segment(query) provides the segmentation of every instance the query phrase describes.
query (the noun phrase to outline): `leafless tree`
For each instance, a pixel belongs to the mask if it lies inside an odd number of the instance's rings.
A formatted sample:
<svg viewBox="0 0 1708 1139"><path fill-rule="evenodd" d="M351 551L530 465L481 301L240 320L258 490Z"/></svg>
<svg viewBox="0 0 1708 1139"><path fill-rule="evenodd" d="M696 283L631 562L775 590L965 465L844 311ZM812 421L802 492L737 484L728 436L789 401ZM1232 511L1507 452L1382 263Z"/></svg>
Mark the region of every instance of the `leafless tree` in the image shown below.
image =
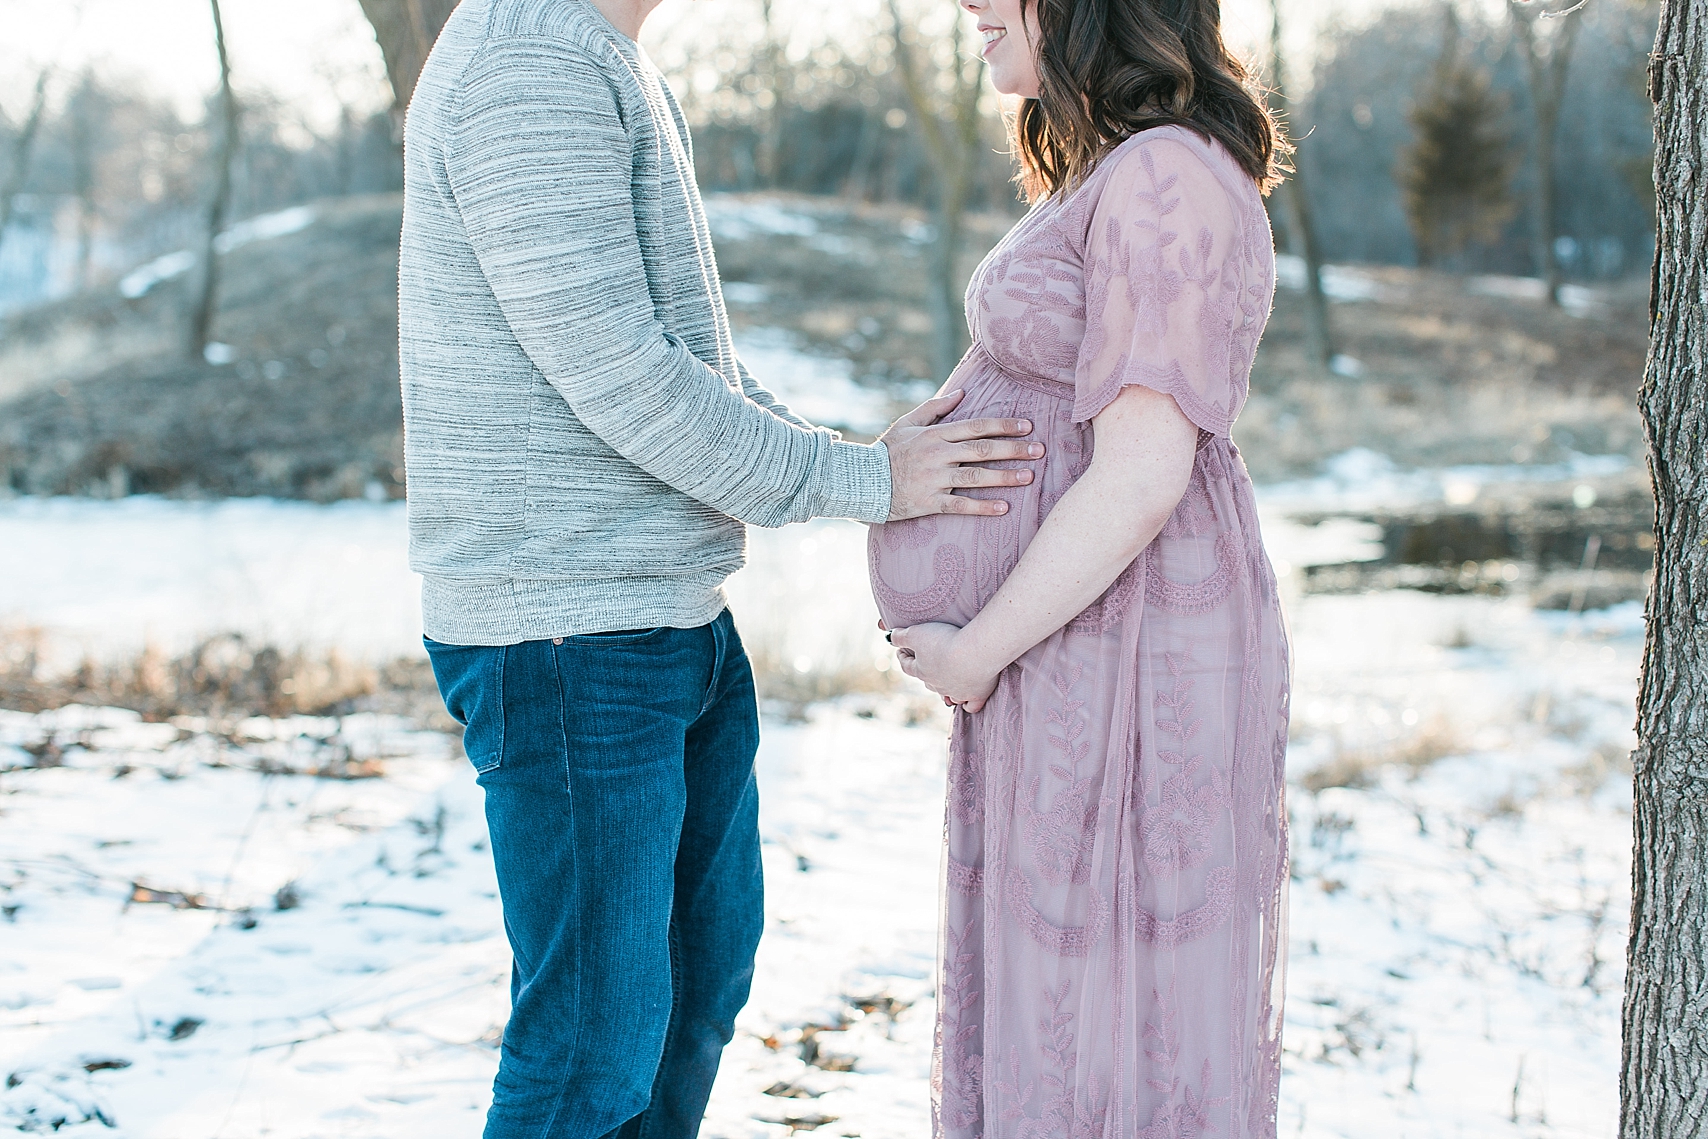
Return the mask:
<svg viewBox="0 0 1708 1139"><path fill-rule="evenodd" d="M415 84L440 31L456 7L458 0L360 0L361 8L373 28L382 52L394 97L394 110L399 123L413 93Z"/></svg>
<svg viewBox="0 0 1708 1139"><path fill-rule="evenodd" d="M46 105L51 68L43 68L35 84L31 107L13 144L7 180L0 188L0 242L4 241L4 234L12 219L16 200L27 180L32 149L41 125Z"/></svg>
<svg viewBox="0 0 1708 1139"><path fill-rule="evenodd" d="M192 359L201 359L206 353L217 300L218 270L217 238L225 223L231 192L233 162L239 146L239 110L232 88L228 53L219 0L209 0L220 72L219 112L221 135L212 150L213 188L208 201L199 268L199 287L195 292L188 328L187 349Z"/></svg>
<svg viewBox="0 0 1708 1139"><path fill-rule="evenodd" d="M1557 222L1557 191L1554 168L1560 111L1572 54L1587 0L1551 10L1545 0L1507 0L1507 6L1522 58L1534 116L1534 152L1536 163L1534 194L1534 233L1536 269L1544 281L1549 304L1560 305L1561 272L1554 248Z"/></svg>
<svg viewBox="0 0 1708 1139"><path fill-rule="evenodd" d="M1335 352L1329 309L1322 281L1323 260L1302 164L1295 158L1293 171L1277 192L1280 196L1287 233L1294 239L1292 252L1301 257L1305 265L1306 336L1312 361L1326 370L1331 365ZM1272 21L1270 71L1270 106L1284 122L1290 122L1291 104L1287 95L1287 79L1282 41L1282 19L1279 0L1271 0Z"/></svg>
<svg viewBox="0 0 1708 1139"><path fill-rule="evenodd" d="M1632 928L1627 957L1620 1139L1701 1139L1708 1134L1708 635L1708 513L1703 507L1708 480L1708 267L1701 242L1708 229L1708 195L1703 186L1708 147L1701 125L1708 120L1708 0L1665 0L1650 65L1650 93L1656 106L1654 183L1657 203L1657 240L1651 291L1651 346L1639 402L1648 437L1655 502L1656 570L1647 606L1647 631L1634 757L1634 838Z"/></svg>
<svg viewBox="0 0 1708 1139"><path fill-rule="evenodd" d="M932 213L935 232L931 248L927 292L933 327L933 373L938 380L950 374L968 342L958 262L983 134L981 112L983 61L967 33L965 20L956 20L949 32L934 43L904 17L900 0L886 0L893 34L895 66L929 156L936 189Z"/></svg>
<svg viewBox="0 0 1708 1139"><path fill-rule="evenodd" d="M790 79L787 57L777 24L774 0L759 0L761 15L761 44L755 62L759 65L762 90L759 94L760 116L759 144L755 156L755 173L762 184L773 184L777 178L783 119L789 93L787 89Z"/></svg>
<svg viewBox="0 0 1708 1139"><path fill-rule="evenodd" d="M79 290L87 288L90 282L96 232L99 220L98 181L97 163L101 149L101 136L110 112L92 74L85 72L66 109L68 118L71 167L71 188L78 204L77 234L78 246L76 283Z"/></svg>

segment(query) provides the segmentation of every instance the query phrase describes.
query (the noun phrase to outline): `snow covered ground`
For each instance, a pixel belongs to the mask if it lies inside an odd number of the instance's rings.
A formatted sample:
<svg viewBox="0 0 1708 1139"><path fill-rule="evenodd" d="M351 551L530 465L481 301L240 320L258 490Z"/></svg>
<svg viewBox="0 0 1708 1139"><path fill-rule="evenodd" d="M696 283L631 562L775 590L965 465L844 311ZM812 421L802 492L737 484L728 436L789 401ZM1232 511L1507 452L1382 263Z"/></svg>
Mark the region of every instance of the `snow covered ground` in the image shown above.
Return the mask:
<svg viewBox="0 0 1708 1139"><path fill-rule="evenodd" d="M506 1004L507 963L476 787L449 739L380 717L149 725L122 711L74 708L43 714L0 713L0 1094L0 1126L71 1136L449 1137L477 1135ZM1400 593L1293 598L1297 658L1292 802L1295 861L1282 1135L1436 1137L1612 1136L1628 876L1629 796L1625 770L1642 628L1633 606L1579 617L1535 613L1521 602ZM704 1134L715 1139L817 1134L902 1139L926 1134L944 710L899 684L889 696L853 695L815 706L803 724L768 719L760 760L769 918L755 994L727 1056ZM235 628L288 644L333 645L378 660L417 649L413 582L402 560L400 511L384 504L188 503L0 502L0 623L50 627L66 653L117 653ZM821 523L753 536L753 564L731 587L745 636L801 671L878 656L858 527ZM1291 567L1374 554L1370 529L1350 521L1301 526L1268 518L1273 555Z"/></svg>

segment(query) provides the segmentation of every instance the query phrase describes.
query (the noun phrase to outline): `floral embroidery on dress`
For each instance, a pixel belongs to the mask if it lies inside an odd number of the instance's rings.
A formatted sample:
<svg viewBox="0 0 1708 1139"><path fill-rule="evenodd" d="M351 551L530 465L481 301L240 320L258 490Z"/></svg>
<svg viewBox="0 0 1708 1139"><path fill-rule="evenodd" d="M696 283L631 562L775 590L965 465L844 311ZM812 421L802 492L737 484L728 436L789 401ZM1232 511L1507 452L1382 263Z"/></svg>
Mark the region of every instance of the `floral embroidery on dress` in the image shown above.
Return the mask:
<svg viewBox="0 0 1708 1139"><path fill-rule="evenodd" d="M974 923L968 922L959 930L947 928L937 1045L940 1058L938 1109L940 1115L955 1127L966 1128L977 1124L981 1116L982 1056L973 1045L980 1029L977 1013L981 994L975 987L974 971L979 956L969 947Z"/></svg>
<svg viewBox="0 0 1708 1139"><path fill-rule="evenodd" d="M1190 696L1195 681L1187 675L1183 658L1168 652L1163 657L1175 683L1171 691L1158 690L1154 700L1159 710L1156 729L1175 738L1174 748L1158 747L1158 759L1176 769L1162 780L1159 805L1144 812L1141 826L1145 861L1155 874L1172 874L1199 866L1210 856L1209 834L1213 821L1231 804L1231 795L1216 780L1194 787L1192 781L1205 764L1201 754L1185 754L1202 722L1194 717L1195 705ZM1160 709L1168 710L1168 718L1163 718Z"/></svg>
<svg viewBox="0 0 1708 1139"><path fill-rule="evenodd" d="M938 528L935 517L927 516L889 523L881 527L882 539L886 547L892 551L904 549L919 549L932 543L937 538Z"/></svg>
<svg viewBox="0 0 1708 1139"><path fill-rule="evenodd" d="M949 886L957 892L974 898L983 892L983 872L981 868L961 862L950 855L947 859L947 878Z"/></svg>
<svg viewBox="0 0 1708 1139"><path fill-rule="evenodd" d="M941 614L950 601L958 594L965 579L966 567L965 557L959 547L951 545L938 545L933 558L934 578L932 585L918 592L904 593L891 587L883 580L877 564L876 551L869 542L869 556L873 589L880 601L888 610L912 624L933 620Z"/></svg>
<svg viewBox="0 0 1708 1139"><path fill-rule="evenodd" d="M1147 573L1147 563L1142 555L1130 564L1098 599L1070 621L1066 627L1070 633L1094 635L1102 635L1120 623L1130 609L1144 584Z"/></svg>
<svg viewBox="0 0 1708 1139"><path fill-rule="evenodd" d="M964 825L975 825L983 821L984 787L983 764L978 754L970 748L952 745L950 751L948 806L954 817Z"/></svg>
<svg viewBox="0 0 1708 1139"><path fill-rule="evenodd" d="M1145 576L1145 595L1147 604L1170 613L1185 615L1201 614L1221 605L1231 593L1236 582L1240 565L1240 552L1231 538L1225 534L1217 538L1215 546L1217 569L1208 577L1197 583L1188 585L1168 580L1156 567L1157 548L1154 542L1142 557L1149 562L1149 571Z"/></svg>
<svg viewBox="0 0 1708 1139"><path fill-rule="evenodd" d="M1110 904L1094 890L1088 891L1089 917L1084 926L1057 925L1045 918L1033 904L1033 886L1021 871L1010 868L1007 874L1005 885L1005 902L1024 930L1042 947L1052 954L1062 957L1083 957L1102 937L1110 916Z"/></svg>
<svg viewBox="0 0 1708 1139"><path fill-rule="evenodd" d="M1051 746L1062 753L1065 762L1049 765L1049 773L1065 785L1057 790L1048 810L1040 811L1023 802L1019 807L1025 820L1025 833L1042 876L1051 884L1083 883L1089 880L1091 848L1094 843L1097 805L1092 794L1093 779L1077 777L1077 768L1090 746L1079 738L1087 726L1079 712L1086 701L1073 699L1073 689L1083 670L1076 668L1070 677L1058 672L1053 680L1061 702L1047 713L1046 720L1054 729L1047 738ZM1039 797L1041 777L1032 778L1027 793L1034 802Z"/></svg>
<svg viewBox="0 0 1708 1139"><path fill-rule="evenodd" d="M1190 538L1213 532L1217 522L1214 505L1208 490L1204 473L1200 464L1195 464L1186 492L1158 535L1165 539Z"/></svg>
<svg viewBox="0 0 1708 1139"><path fill-rule="evenodd" d="M1233 902L1235 873L1231 867L1217 867L1208 872L1206 883L1206 900L1201 906L1164 921L1141 907L1134 907L1135 933L1141 941L1160 949L1172 949L1207 935L1228 917Z"/></svg>
<svg viewBox="0 0 1708 1139"><path fill-rule="evenodd" d="M1211 1097L1209 1093L1213 1080L1213 1063L1207 1058L1203 1061L1197 1093L1190 1085L1181 1088L1177 1077L1168 1100L1157 1105L1150 1124L1138 1133L1138 1139L1194 1139L1220 1129L1214 1121L1213 1112L1228 1103L1230 1096Z"/></svg>

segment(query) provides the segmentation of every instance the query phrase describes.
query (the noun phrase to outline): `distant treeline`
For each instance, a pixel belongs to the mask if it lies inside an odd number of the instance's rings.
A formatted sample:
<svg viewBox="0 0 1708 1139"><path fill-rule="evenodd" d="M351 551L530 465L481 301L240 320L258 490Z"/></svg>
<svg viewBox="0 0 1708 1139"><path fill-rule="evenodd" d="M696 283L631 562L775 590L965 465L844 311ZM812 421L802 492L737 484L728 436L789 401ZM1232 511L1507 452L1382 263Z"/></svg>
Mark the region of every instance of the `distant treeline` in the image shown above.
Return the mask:
<svg viewBox="0 0 1708 1139"><path fill-rule="evenodd" d="M1327 39L1295 129L1321 239L1328 260L1413 264L1419 252L1407 214L1401 172L1417 138L1415 108L1428 94L1445 35L1442 4L1390 8L1371 24ZM1625 0L1589 0L1566 77L1554 173L1558 195L1557 246L1567 278L1596 279L1647 270L1653 246L1652 130L1646 73L1658 18L1658 4ZM1509 22L1462 16L1460 56L1488 76L1499 121L1489 125L1505 139L1515 159L1508 196L1512 214L1492 240L1476 242L1446 266L1471 271L1531 273L1532 189L1537 179L1528 88Z"/></svg>
<svg viewBox="0 0 1708 1139"><path fill-rule="evenodd" d="M1492 15L1462 16L1456 44L1472 100L1438 108L1446 8L1440 0L1388 8L1367 25L1331 31L1319 48L1308 89L1297 91L1292 125L1324 253L1329 260L1414 264L1421 258L1415 216L1408 215L1407 170L1416 166L1421 104L1437 124L1435 168L1454 160L1452 115L1472 115L1486 170L1471 199L1481 212L1473 239L1422 259L1463 271L1533 272L1535 162L1529 94L1510 22ZM760 19L726 21L717 37L665 41L657 53L694 128L698 175L706 190L784 190L937 207L945 159L930 150L919 120L922 104L900 75L892 33L903 25L913 51L942 76L965 46L933 8L929 18L885 21L859 35L805 42L774 22L770 0L754 0ZM12 216L0 247L0 306L110 280L145 259L193 244L207 192L214 103L201 121L187 121L157 96L89 74L54 75L30 135L32 107L15 102L0 111L0 201ZM1644 78L1658 7L1647 0L1590 0L1566 84L1554 174L1558 188L1557 250L1567 277L1590 280L1639 271L1653 244L1650 113ZM390 116L347 109L334 127L311 128L292 107L252 95L244 97L230 217L241 218L323 196L395 190L402 175L396 128ZM964 208L1018 211L996 98L986 92ZM940 104L952 107L955 81L945 78Z"/></svg>
<svg viewBox="0 0 1708 1139"><path fill-rule="evenodd" d="M153 256L194 245L202 228L211 169L209 124L218 118L214 99L202 119L185 120L167 99L133 86L90 75L49 75L49 97L24 148L31 107L7 107L10 117L0 116L0 194L6 195L11 223L0 241L0 307L107 282ZM310 128L292 106L252 94L240 102L241 142L234 158L230 218L240 219L322 197L395 190L401 186L401 153L395 143L390 115L345 110L331 127Z"/></svg>

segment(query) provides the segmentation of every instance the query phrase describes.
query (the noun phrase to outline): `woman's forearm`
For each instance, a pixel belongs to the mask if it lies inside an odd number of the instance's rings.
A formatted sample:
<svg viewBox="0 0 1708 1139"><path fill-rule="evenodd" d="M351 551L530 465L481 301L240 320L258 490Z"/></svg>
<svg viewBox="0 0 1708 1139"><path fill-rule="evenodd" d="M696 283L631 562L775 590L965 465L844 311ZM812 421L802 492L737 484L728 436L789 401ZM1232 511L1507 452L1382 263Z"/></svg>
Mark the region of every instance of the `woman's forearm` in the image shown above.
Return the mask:
<svg viewBox="0 0 1708 1139"><path fill-rule="evenodd" d="M1056 504L1005 583L957 639L957 652L966 652L993 674L1069 622L1099 597L1156 536L1185 493L1198 434L1171 398L1142 388L1128 388L1094 423L1096 447L1090 467Z"/></svg>

